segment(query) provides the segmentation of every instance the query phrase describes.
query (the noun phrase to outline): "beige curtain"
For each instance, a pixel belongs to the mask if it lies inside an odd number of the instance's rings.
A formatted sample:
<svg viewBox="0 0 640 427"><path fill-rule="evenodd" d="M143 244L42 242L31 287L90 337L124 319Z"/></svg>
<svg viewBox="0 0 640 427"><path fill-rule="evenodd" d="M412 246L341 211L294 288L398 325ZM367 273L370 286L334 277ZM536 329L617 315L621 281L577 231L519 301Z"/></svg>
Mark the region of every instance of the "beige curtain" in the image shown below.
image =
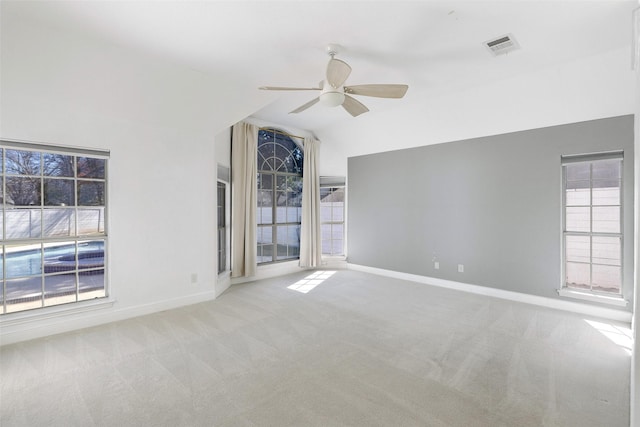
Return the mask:
<svg viewBox="0 0 640 427"><path fill-rule="evenodd" d="M320 194L318 165L318 160L319 142L312 138L305 138L304 143L302 206L300 249L300 267L317 267L321 265L322 259L322 253L320 227Z"/></svg>
<svg viewBox="0 0 640 427"><path fill-rule="evenodd" d="M233 126L232 139L232 211L231 234L231 277L255 276L257 261L256 212L257 206L257 144L258 126L242 122Z"/></svg>

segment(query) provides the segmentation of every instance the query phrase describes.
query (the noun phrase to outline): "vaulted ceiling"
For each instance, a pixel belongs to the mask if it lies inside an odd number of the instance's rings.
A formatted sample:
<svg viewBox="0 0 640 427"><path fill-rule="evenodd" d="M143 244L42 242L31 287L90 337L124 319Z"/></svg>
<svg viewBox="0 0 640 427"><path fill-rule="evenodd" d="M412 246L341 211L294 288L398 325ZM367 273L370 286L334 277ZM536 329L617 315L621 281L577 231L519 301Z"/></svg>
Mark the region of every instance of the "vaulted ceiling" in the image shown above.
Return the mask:
<svg viewBox="0 0 640 427"><path fill-rule="evenodd" d="M285 1L49 1L15 2L11 8L11 18L28 20L59 28L81 37L94 38L222 79L228 79L243 87L237 93L252 100L247 115L293 128L310 130L322 138L358 140L344 153L355 154L414 144L410 142L398 143L397 139L408 140L416 131L398 132L416 122L426 130L421 143L433 143L466 137L633 112L633 78L630 67L631 11L639 4L635 1L476 1ZM409 91L403 100L360 98L372 111L354 119L342 109L315 106L298 115L287 113L317 95L312 92L259 92L258 86L314 86L323 79L328 58L325 47L332 42L342 46L339 58L350 64L353 70L347 83L408 83ZM482 42L509 33L515 37L522 49L500 56L491 55ZM221 100L238 103L243 99Z"/></svg>

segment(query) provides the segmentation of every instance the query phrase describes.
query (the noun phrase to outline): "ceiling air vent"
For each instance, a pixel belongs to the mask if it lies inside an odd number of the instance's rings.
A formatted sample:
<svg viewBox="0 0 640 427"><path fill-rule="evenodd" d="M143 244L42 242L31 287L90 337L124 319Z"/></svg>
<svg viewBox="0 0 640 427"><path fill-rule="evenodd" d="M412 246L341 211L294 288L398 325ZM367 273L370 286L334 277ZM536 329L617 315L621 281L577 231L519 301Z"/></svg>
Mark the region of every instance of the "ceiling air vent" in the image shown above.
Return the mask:
<svg viewBox="0 0 640 427"><path fill-rule="evenodd" d="M520 47L518 43L512 34L508 34L485 42L484 44L491 53L495 56L508 53L515 50L519 49Z"/></svg>

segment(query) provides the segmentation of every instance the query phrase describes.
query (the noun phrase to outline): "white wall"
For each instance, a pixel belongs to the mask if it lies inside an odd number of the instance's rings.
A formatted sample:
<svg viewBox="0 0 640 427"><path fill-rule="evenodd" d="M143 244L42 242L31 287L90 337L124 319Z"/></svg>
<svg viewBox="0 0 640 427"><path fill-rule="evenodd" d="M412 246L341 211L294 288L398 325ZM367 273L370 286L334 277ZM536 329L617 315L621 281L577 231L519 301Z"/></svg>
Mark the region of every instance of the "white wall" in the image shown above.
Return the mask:
<svg viewBox="0 0 640 427"><path fill-rule="evenodd" d="M215 155L217 163L226 167L230 169L231 163L231 127L227 127L216 135L214 139L215 143Z"/></svg>
<svg viewBox="0 0 640 427"><path fill-rule="evenodd" d="M215 214L216 178L214 136L225 127L247 115L257 107L220 101L234 94L233 84L202 74L56 28L50 28L16 19L3 9L1 27L1 60L0 137L59 145L107 149L111 151L109 193L110 214L109 233L110 249L109 274L111 294L116 301L113 307L82 315L74 315L22 322L3 315L1 337L3 344L119 319L203 300L214 298L216 281Z"/></svg>
<svg viewBox="0 0 640 427"><path fill-rule="evenodd" d="M435 97L426 93L427 89L410 87L407 97L421 97L424 101L424 108L404 108L405 104L399 102L385 111L373 110L344 124L335 124L317 132L324 145L325 150L343 154L342 158L334 160L341 170L346 170L346 158L354 156L474 138L630 114L634 113L636 86L634 75L629 66L629 48L621 48L596 56L584 58L506 79L489 81L484 85L454 92L448 92Z"/></svg>

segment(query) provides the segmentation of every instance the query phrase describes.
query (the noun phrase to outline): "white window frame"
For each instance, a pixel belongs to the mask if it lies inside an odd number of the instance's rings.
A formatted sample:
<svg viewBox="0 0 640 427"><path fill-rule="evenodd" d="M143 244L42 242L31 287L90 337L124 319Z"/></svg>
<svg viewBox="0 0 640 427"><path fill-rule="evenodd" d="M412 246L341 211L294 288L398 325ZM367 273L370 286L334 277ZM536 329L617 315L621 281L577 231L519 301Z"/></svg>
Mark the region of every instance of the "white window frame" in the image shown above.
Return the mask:
<svg viewBox="0 0 640 427"><path fill-rule="evenodd" d="M268 128L261 128L259 132L258 149L258 162L257 171L260 176L269 174L272 178L272 204L271 223L263 223L258 220L257 227L258 236L260 236L261 229L271 228L272 241L271 239L272 253L271 260L263 261L258 261L257 265L262 266L299 260L299 251L296 257L295 255L284 258L279 258L278 253L278 245L283 242L283 236L278 236L278 227L284 227L297 226L301 229L301 214L296 221L277 222L277 211L278 207L277 202L277 183L278 177L292 177L299 178L300 183L302 183L303 177L303 173L284 172L278 169L260 169L260 132L277 134L284 138L289 139L300 151L304 157L303 139L276 128ZM264 258L263 252L263 246L258 240L257 249L258 259ZM278 158L279 160L283 161L287 158ZM299 237L298 235L298 252L299 250ZM259 186L258 193L262 190ZM260 209L259 205L255 208Z"/></svg>
<svg viewBox="0 0 640 427"><path fill-rule="evenodd" d="M219 195L218 188L219 185L224 185L224 208L222 212L220 210L220 203L218 197L216 201L217 209L217 250L218 276L229 272L230 268L230 208L231 204L230 193L230 169L226 166L219 164L217 166L217 195ZM222 240L224 245L224 265L220 266L220 228L221 223L220 218L221 213L223 215L224 229L224 235Z"/></svg>
<svg viewBox="0 0 640 427"><path fill-rule="evenodd" d="M340 253L326 253L323 246L322 250L322 256L325 258L344 258L346 255L346 185L344 177L336 177L320 176L320 188L340 188L344 191L345 199L343 203L342 220L340 221L331 220L327 221L322 220L322 213L321 216L321 230L323 225L330 225L332 228L331 236L329 240L330 242L331 248L333 248L333 225L342 225L342 248ZM320 208L322 211L322 199L320 204ZM327 239L322 239L323 244Z"/></svg>
<svg viewBox="0 0 640 427"><path fill-rule="evenodd" d="M79 177L75 169L73 177L46 177L40 165L40 171L38 176L42 179L56 179L73 180L75 197L77 197L79 182L104 182L104 205L98 208L104 208L103 219L103 228L101 233L82 234L78 233L78 212L86 207L80 206L75 198L75 205L67 207L76 213L74 224L74 234L67 236L44 236L41 232L39 237L31 238L21 238L7 239L7 221L2 217L2 231L0 242L0 246L34 245L42 249L62 242L67 243L73 242L76 246L74 254L79 254L79 246L82 242L99 240L104 242L103 251L103 261L101 266L90 266L85 269L76 264L75 269L68 271L76 276L76 286L75 301L45 304L45 287L46 278L60 273L45 271L45 263L40 274L42 285L41 303L39 307L31 307L7 312L6 283L4 276L7 272L5 256L0 260L3 264L0 291L3 297L2 306L0 306L0 318L3 326L28 319L46 318L61 312L69 313L74 312L80 312L112 305L114 301L111 296L109 273L109 240L108 235L109 177L108 173L110 154L108 150L88 149L72 147L58 146L21 141L2 139L0 143L0 161L4 162L6 150L32 151L42 154L51 154L98 159L104 160L104 178ZM80 298L79 275L85 272L90 275L94 271L98 273L103 270L104 295L87 298ZM6 190L6 179L1 179L8 176L4 163L0 177L4 198L8 198ZM46 208L43 202L45 189L41 189L41 202L39 206L41 211ZM2 208L0 213L4 215L6 208L6 200L1 200Z"/></svg>
<svg viewBox="0 0 640 427"><path fill-rule="evenodd" d="M623 292L624 274L624 232L623 228L624 192L624 157L621 151L578 155L562 156L561 160L562 180L562 227L561 252L562 256L561 265L561 279L559 295L568 297L620 306L626 306L627 302L624 298ZM615 233L607 232L596 232L592 231L593 215L590 215L590 231L567 231L566 222L567 209L566 190L567 183L566 166L570 164L581 163L589 163L592 171L593 163L605 160L620 160L621 166L619 212L619 232ZM566 279L567 252L566 241L567 236L582 236L591 238L596 237L615 237L620 239L620 293L593 291L591 279L593 265L592 252L589 256L590 280L590 289L575 288L567 286ZM592 179L590 174L589 190L593 192ZM588 208L593 209L593 201L591 197Z"/></svg>

